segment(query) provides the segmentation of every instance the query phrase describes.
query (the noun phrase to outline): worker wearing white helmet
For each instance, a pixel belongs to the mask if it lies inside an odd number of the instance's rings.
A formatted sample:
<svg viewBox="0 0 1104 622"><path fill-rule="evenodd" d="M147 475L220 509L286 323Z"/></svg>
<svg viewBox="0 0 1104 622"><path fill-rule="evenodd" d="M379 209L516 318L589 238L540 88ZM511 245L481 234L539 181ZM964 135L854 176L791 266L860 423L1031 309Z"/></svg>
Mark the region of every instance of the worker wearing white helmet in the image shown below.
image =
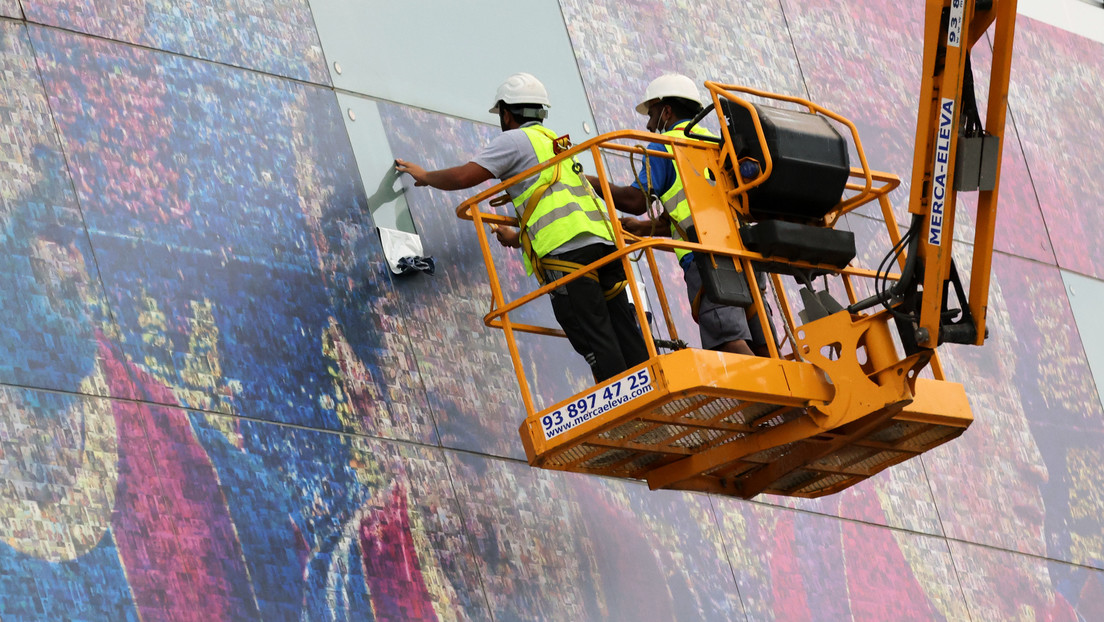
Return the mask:
<svg viewBox="0 0 1104 622"><path fill-rule="evenodd" d="M663 212L656 218L621 218L622 226L627 232L639 235L657 235L683 239L693 222L680 175L672 159L648 155L639 177L629 186L609 185L617 210L634 215L645 215L653 198L663 204ZM677 248L675 252L683 271L693 315L698 324L703 348L746 354L766 351L765 342L759 322L748 323L744 309L715 303L703 294L701 276L692 251ZM664 74L655 79L648 85L636 111L648 117L647 131L685 138L684 129L692 118L702 110L702 101L697 87L691 79L682 74ZM647 146L651 151L673 151L668 144L652 143ZM711 135L706 129L697 126L693 133ZM597 190L601 187L599 180L591 178L591 182Z"/></svg>
<svg viewBox="0 0 1104 622"><path fill-rule="evenodd" d="M522 248L525 267L542 284L561 278L565 273L593 262L615 250L611 228L604 203L586 188L587 182L573 168L573 161L567 160L507 189L519 217L520 229L500 227L496 232L501 245ZM556 134L542 125L550 105L546 88L530 73L517 73L507 78L498 88L490 112L498 115L501 131L470 163L430 172L406 160L396 160L397 171L410 174L419 186L427 185L444 190L468 189L492 178L504 180L553 158ZM551 292L553 312L575 350L586 358L597 381L608 379L648 359L647 350L624 288L625 274L621 261L615 261L598 270L598 280L581 277Z"/></svg>

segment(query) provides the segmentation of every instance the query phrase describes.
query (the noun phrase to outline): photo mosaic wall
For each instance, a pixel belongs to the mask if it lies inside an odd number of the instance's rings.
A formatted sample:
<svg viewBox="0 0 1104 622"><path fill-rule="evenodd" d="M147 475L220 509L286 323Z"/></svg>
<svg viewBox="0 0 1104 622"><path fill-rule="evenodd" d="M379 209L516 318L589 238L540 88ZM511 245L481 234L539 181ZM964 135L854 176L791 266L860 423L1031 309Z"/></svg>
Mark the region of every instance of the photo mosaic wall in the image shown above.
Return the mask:
<svg viewBox="0 0 1104 622"><path fill-rule="evenodd" d="M530 469L517 434L524 410L505 338L482 324L491 296L477 238L454 207L479 189L448 194L358 166L356 154L370 148L374 162L405 158L433 169L463 164L500 131L492 116L451 116L448 92L434 108L341 87L326 50L351 45L320 37L319 16L373 15L375 2L303 1L0 0L0 618L7 620L899 620L1104 620L1104 416L1086 323L1101 295L1104 109L1098 96L1104 44L1021 16L1017 29L986 346L941 348L947 378L966 386L976 421L962 438L834 496L811 501L761 496L752 501L649 489L640 483ZM669 71L813 99L857 122L872 167L908 177L921 52L921 7L857 0L672 2L596 0L523 0L507 47L522 48L525 28L565 29L575 63L559 70L583 85L588 112L598 132L645 126L634 109L650 79ZM563 339L526 335L519 352L539 408L589 386L588 367ZM371 211L401 195L435 272L394 275L387 265ZM508 296L532 290L517 251L495 247L491 252ZM846 216L864 257L884 255L885 235L867 212ZM491 61L460 46L435 54L458 71ZM436 44L410 19L388 26L423 52ZM498 80L475 72L461 100L491 99ZM519 316L528 323L556 325L543 299ZM675 310L680 336L698 339L688 309ZM955 238L973 240L968 199ZM906 214L907 182L891 196L899 220ZM552 12L563 23L531 24L524 18ZM433 0L418 0L403 10L433 12ZM482 19L474 3L459 30ZM348 130L368 113L372 131Z"/></svg>

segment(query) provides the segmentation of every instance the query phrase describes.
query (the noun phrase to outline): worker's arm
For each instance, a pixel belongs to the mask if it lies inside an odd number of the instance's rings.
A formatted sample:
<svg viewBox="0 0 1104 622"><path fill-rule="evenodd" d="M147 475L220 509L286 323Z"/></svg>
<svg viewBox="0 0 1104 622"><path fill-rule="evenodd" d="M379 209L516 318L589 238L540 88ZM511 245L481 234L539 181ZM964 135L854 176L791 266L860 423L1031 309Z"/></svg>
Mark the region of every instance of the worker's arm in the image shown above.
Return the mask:
<svg viewBox="0 0 1104 622"><path fill-rule="evenodd" d="M414 163L396 158L395 167L399 173L408 173L415 181L416 186L429 186L443 190L459 190L473 187L483 182L493 178L492 173L482 166L473 162L468 163L454 167L432 171L427 171L422 167Z"/></svg>
<svg viewBox="0 0 1104 622"><path fill-rule="evenodd" d="M671 237L670 219L665 212L656 218L638 218L624 217L619 220L623 230L631 234L639 236L666 237Z"/></svg>
<svg viewBox="0 0 1104 622"><path fill-rule="evenodd" d="M621 186L610 183L609 186L612 197L602 197L611 201L616 209L625 213L637 215L646 214L648 205L644 194L639 188L631 186ZM591 183L597 194L603 195L601 183L598 177L591 175L586 175L587 180Z"/></svg>
<svg viewBox="0 0 1104 622"><path fill-rule="evenodd" d="M495 233L500 244L505 247L516 248L521 248L520 237L520 230L516 228L503 226L492 225L491 231Z"/></svg>

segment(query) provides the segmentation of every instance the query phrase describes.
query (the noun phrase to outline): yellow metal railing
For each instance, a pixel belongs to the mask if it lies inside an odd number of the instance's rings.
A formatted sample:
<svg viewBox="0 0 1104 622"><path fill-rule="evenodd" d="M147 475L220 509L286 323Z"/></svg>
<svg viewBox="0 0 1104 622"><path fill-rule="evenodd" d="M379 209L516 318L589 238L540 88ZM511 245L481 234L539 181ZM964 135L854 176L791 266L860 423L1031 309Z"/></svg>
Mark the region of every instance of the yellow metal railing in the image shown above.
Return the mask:
<svg viewBox="0 0 1104 622"><path fill-rule="evenodd" d="M901 183L897 176L870 170L856 127L849 120L807 100L719 82L706 82L721 133L716 142L635 131L612 132L590 139L463 202L457 216L474 222L489 278L492 302L484 324L503 329L527 414L520 431L530 464L540 467L646 480L651 487L696 490L749 497L763 492L807 497L831 494L959 436L973 420L963 386L945 381L933 348L940 342L943 288L948 283L954 198L948 198L945 245L924 240L931 198L933 149L943 137L938 101L961 96L963 50L943 53L965 33L967 49L995 22L994 66L988 114L992 135L1002 135L1015 0L995 0L978 10L972 0L927 0L925 57L908 233L902 236L889 196ZM656 254L679 249L732 258L752 294L750 308L768 338L768 357L690 349L660 353L642 303L635 310L651 358L647 362L541 410L536 408L514 333L564 336L560 329L512 320L511 315L558 287L617 260L633 276L631 261L642 262L659 304L658 323L675 342L680 328L674 311L689 305L678 285L673 303ZM517 218L481 208L503 190L569 158L590 158L602 197L612 196L605 158L627 156L670 158L682 180L698 241L635 236L623 231L614 202L605 203L615 251L578 271L507 301L484 225L517 226ZM843 267L761 254L746 248L739 228L760 219L750 210L749 192L768 181L776 169L757 108L743 96L776 101L824 117L845 128L859 163L850 168L839 202L813 223L803 217L801 226L836 228L844 215L877 201L892 251L876 270L852 261ZM982 342L997 195L995 189L980 191L968 306L977 320L977 343ZM788 296L784 273L810 287L813 274L838 282L848 298L843 311L818 311L805 321ZM740 176L741 160L724 111L745 110L754 129L761 153L756 175ZM963 33L948 29L939 19L947 3L964 12ZM891 289L884 286L903 277L889 272L894 258L909 280ZM769 267L769 284L761 290L755 267ZM635 301L646 300L635 277L627 285ZM773 293L778 313L771 316L763 293ZM875 295L859 299L861 283L871 283ZM807 256L808 249L794 243L792 256ZM936 65L941 58L949 65L945 73ZM630 389L631 399L612 399ZM919 377L928 368L935 379ZM963 340L960 324L954 336Z"/></svg>
<svg viewBox="0 0 1104 622"><path fill-rule="evenodd" d="M528 415L537 411L517 345L514 332L563 337L560 328L517 322L510 315L555 289L617 260L622 262L627 275L632 275L631 258L644 263L659 306L657 317L671 341L680 339L672 305L688 305L679 283L675 304L666 295L672 284L665 284L656 257L656 251L670 252L677 248L732 257L741 264L765 336L775 332L752 265L765 257L744 247L737 236L730 236L726 246L701 242L633 236L622 229L616 207L611 201L606 201L607 218L617 251L575 272L507 301L490 246L488 225L517 226L517 216L500 214L484 207L509 187L563 161L589 156L601 185L601 195L611 196L605 157L652 156L680 161L673 153L646 149L645 145L653 143L706 153L719 170L736 159L729 131L722 118L721 127L724 141L721 145L633 130L614 131L585 141L462 202L456 210L458 217L474 222L481 252L487 270L491 293L491 306L484 318L486 326L503 329ZM815 113L825 115L848 128L862 166L852 167L842 202L825 217L825 226L835 226L842 215L877 201L891 241L897 243L901 238L888 195L901 184L898 176L870 170L853 122L804 99L776 95L743 87L706 82L717 107L722 96L750 110L762 141L762 127L752 106L734 93L741 93L798 104ZM744 180L738 175L724 176L732 183L723 191L726 207L719 211L734 224L747 219L746 193L767 179L773 167L764 141L762 171L754 180ZM819 270L839 275L850 304L858 301L853 279L875 279L876 270L852 266L837 268L807 261L789 260L794 267ZM800 327L779 275L773 273L770 285L779 303L782 333L791 334ZM643 305L636 305L637 316L651 358L658 354ZM774 339L767 339L771 357L803 358L798 350L781 353ZM645 300L636 279L630 278L627 286L634 300ZM896 280L897 274L881 275L885 279ZM935 361L936 377L942 377Z"/></svg>

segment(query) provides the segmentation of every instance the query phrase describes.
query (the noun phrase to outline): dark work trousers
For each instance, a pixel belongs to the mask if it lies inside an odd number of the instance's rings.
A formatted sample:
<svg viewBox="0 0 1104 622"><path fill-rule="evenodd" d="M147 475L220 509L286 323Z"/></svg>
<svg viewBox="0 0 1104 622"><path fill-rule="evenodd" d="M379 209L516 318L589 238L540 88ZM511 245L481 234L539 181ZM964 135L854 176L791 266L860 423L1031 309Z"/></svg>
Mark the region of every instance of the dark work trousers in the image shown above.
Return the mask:
<svg viewBox="0 0 1104 622"><path fill-rule="evenodd" d="M554 314L575 350L588 359L597 382L610 378L648 359L648 353L626 289L609 301L605 301L604 292L626 278L620 260L607 265L598 271L600 283L586 277L581 277L553 291L551 295ZM556 259L586 265L614 251L615 246L598 243L549 257ZM564 274L549 270L547 275L550 280L558 279Z"/></svg>

